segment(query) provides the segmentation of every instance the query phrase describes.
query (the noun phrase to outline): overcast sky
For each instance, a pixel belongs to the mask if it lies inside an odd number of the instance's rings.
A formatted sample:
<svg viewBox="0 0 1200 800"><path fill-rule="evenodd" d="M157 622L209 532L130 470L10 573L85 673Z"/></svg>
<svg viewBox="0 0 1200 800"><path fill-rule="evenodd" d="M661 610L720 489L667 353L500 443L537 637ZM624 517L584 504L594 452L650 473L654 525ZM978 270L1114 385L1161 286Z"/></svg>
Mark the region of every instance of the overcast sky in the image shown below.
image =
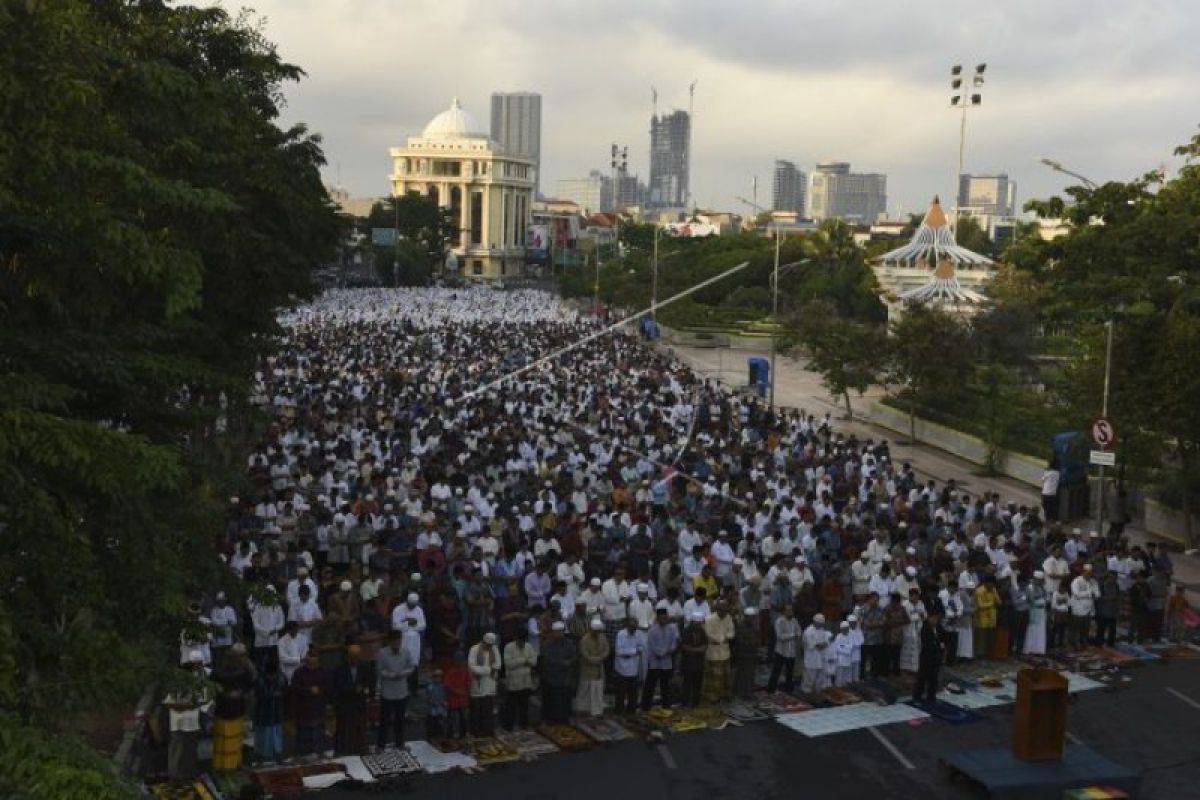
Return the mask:
<svg viewBox="0 0 1200 800"><path fill-rule="evenodd" d="M758 202L769 206L772 161L784 157L809 170L817 160L849 160L854 170L888 173L889 213L920 211L934 194L953 195L960 117L948 107L950 65L988 62L982 106L967 115L966 172L1007 172L1018 183L1019 201L1059 191L1066 181L1037 162L1046 155L1095 180L1128 179L1173 160L1172 148L1190 138L1200 122L1200 4L1192 0L1016 0L986 4L886 0L689 0L224 0L231 10L247 4L264 17L266 34L308 77L287 89L286 122L303 121L324 137L328 182L337 180L354 195L381 195L387 192L388 148L416 133L455 96L487 128L491 91L533 90L543 95L543 192L552 195L556 180L607 168L610 142L629 145L631 169L647 178L652 85L658 88L660 109L687 108L687 84L696 79L692 194L700 206L745 212L734 197L750 195L752 177L758 176Z"/></svg>

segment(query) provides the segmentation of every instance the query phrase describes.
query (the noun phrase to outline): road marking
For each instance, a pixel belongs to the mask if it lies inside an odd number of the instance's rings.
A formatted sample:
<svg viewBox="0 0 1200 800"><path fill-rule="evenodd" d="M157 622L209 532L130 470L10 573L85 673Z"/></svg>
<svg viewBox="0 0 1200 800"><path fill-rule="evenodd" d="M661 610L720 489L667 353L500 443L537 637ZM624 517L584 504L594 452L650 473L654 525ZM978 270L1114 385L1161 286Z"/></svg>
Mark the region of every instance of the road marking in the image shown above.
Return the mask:
<svg viewBox="0 0 1200 800"><path fill-rule="evenodd" d="M665 765L668 769L676 769L677 765L672 755L665 744L659 744L657 749Z"/></svg>
<svg viewBox="0 0 1200 800"><path fill-rule="evenodd" d="M1166 691L1172 694L1180 700L1195 709L1200 710L1200 703L1195 700L1172 688L1166 686Z"/></svg>
<svg viewBox="0 0 1200 800"><path fill-rule="evenodd" d="M904 767L911 770L915 769L915 765L904 756L895 745L882 735L876 727L870 725L867 729Z"/></svg>
<svg viewBox="0 0 1200 800"><path fill-rule="evenodd" d="M1074 744L1078 745L1082 745L1083 743L1081 739L1070 731L1065 731L1065 738Z"/></svg>

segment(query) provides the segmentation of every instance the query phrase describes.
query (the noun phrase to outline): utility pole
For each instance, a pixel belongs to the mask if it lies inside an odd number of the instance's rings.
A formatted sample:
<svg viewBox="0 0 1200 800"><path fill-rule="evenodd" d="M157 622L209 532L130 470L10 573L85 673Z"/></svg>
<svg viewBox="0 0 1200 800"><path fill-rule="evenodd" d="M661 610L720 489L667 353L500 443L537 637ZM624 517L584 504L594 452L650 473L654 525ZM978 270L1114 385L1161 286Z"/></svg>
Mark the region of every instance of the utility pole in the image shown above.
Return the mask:
<svg viewBox="0 0 1200 800"><path fill-rule="evenodd" d="M654 229L653 252L651 310L651 318L656 322L657 295L658 279L659 251L659 236L660 228L656 223Z"/></svg>
<svg viewBox="0 0 1200 800"><path fill-rule="evenodd" d="M1102 399L1102 416L1107 419L1110 382L1114 324L1114 319L1109 319L1106 323L1107 335L1105 369ZM1098 531L1101 536L1105 536L1104 526L1106 517L1106 467L1102 463L1099 467L1099 492Z"/></svg>
<svg viewBox="0 0 1200 800"><path fill-rule="evenodd" d="M687 143L687 161L686 165L687 175L687 195L685 199L685 207L689 212L693 211L693 194L691 188L693 176L691 167L693 162L692 153L693 132L695 123L694 114L694 93L698 80L693 80L689 86L688 138Z"/></svg>
<svg viewBox="0 0 1200 800"><path fill-rule="evenodd" d="M777 380L776 365L778 325L778 304L779 278L782 232L776 228L775 235L775 242L774 263L772 275L772 316L774 327L770 340L770 370L769 393L769 409L773 412L775 408L775 388Z"/></svg>

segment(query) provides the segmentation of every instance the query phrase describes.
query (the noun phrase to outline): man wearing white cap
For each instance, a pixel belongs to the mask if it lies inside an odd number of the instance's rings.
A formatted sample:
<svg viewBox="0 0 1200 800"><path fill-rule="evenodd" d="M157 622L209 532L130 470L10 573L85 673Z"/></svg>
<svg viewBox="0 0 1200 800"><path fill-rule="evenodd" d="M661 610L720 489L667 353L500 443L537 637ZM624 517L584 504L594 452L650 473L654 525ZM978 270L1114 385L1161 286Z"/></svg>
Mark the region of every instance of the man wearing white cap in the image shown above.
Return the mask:
<svg viewBox="0 0 1200 800"><path fill-rule="evenodd" d="M470 648L467 659L467 664L470 674L470 717L472 734L477 737L490 737L494 735L495 715L495 699L497 691L497 682L502 665L501 653L497 645L497 638L494 632L489 631L483 635L482 639Z"/></svg>
<svg viewBox="0 0 1200 800"><path fill-rule="evenodd" d="M216 594L214 604L208 615L210 620L212 633L211 648L212 662L217 667L221 667L225 654L232 645L234 640L234 633L237 623L237 615L232 606L227 602L225 593L221 591Z"/></svg>
<svg viewBox="0 0 1200 800"><path fill-rule="evenodd" d="M855 647L849 621L842 621L840 625L839 633L835 636L831 648L834 654L835 669L832 680L832 684L838 686L845 686L856 681L857 677L854 671L853 659Z"/></svg>
<svg viewBox="0 0 1200 800"><path fill-rule="evenodd" d="M1095 602L1100 596L1099 584L1092 576L1092 564L1084 564L1082 573L1071 582L1071 624L1070 643L1072 647L1079 648L1088 644L1092 617L1095 615Z"/></svg>
<svg viewBox="0 0 1200 800"><path fill-rule="evenodd" d="M309 570L305 567L301 567L296 570L297 577L289 581L286 588L286 596L289 607L299 601L299 590L302 585L308 587L310 591L310 599L317 602L319 595L318 588L316 584L309 575Z"/></svg>
<svg viewBox="0 0 1200 800"><path fill-rule="evenodd" d="M542 693L542 720L555 723L567 723L570 715L571 695L577 679L578 667L578 657L576 643L565 635L565 622L556 619L551 625L542 643L539 655Z"/></svg>
<svg viewBox="0 0 1200 800"><path fill-rule="evenodd" d="M409 592L405 602L396 606L392 613L391 627L402 634L402 646L415 666L409 677L410 696L415 696L418 688L418 675L422 658L423 637L427 629L426 614L419 604L419 595L414 592Z"/></svg>
<svg viewBox="0 0 1200 800"><path fill-rule="evenodd" d="M650 586L645 582L638 582L635 586L635 598L629 602L628 614L635 619L638 628L649 627L655 617L655 609L654 602L649 598Z"/></svg>
<svg viewBox="0 0 1200 800"><path fill-rule="evenodd" d="M670 706L670 694L669 687L673 666L673 659L680 646L680 636L678 628L671 618L669 605L666 600L660 600L655 609L655 621L647 633L647 673L642 695L641 706L643 710L650 710L656 689L659 686L660 705L665 708Z"/></svg>
<svg viewBox="0 0 1200 800"><path fill-rule="evenodd" d="M735 552L729 543L728 532L720 529L717 539L710 548L710 553L715 561L714 576L720 585L727 585L732 581Z"/></svg>
<svg viewBox="0 0 1200 800"><path fill-rule="evenodd" d="M1029 584L1028 591L1029 615L1023 643L1023 653L1033 655L1044 655L1046 651L1047 639L1047 606L1049 601L1044 588L1044 573L1040 570L1033 572L1033 581Z"/></svg>
<svg viewBox="0 0 1200 800"><path fill-rule="evenodd" d="M602 582L599 578L594 577L589 582L588 588L581 592L576 601L576 605L587 608L588 607L599 609L604 607L604 596L601 590Z"/></svg>
<svg viewBox="0 0 1200 800"><path fill-rule="evenodd" d="M830 634L825 627L825 616L819 613L813 617L812 622L803 632L803 674L801 690L807 693L819 692L827 687L826 662L826 651L830 644Z"/></svg>
<svg viewBox="0 0 1200 800"><path fill-rule="evenodd" d="M592 619L589 625L589 630L578 644L579 666L579 676L578 691L576 698L576 712L581 715L588 714L594 717L602 716L604 709L604 666L611 652L611 647L605 633L605 622L598 617Z"/></svg>

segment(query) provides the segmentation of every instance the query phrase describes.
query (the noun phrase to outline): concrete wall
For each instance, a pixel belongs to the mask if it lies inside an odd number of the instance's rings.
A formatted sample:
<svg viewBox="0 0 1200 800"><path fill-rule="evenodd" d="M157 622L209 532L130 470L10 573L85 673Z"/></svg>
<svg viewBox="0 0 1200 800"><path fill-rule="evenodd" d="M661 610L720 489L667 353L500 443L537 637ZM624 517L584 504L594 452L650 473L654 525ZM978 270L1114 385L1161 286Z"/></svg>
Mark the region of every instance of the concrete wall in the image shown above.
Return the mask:
<svg viewBox="0 0 1200 800"><path fill-rule="evenodd" d="M987 445L983 440L940 424L916 417L916 440L943 450L975 464L984 465L987 455ZM1040 488L1045 461L1023 454L1010 452L1005 455L1000 471L1003 475ZM870 420L876 424L907 436L910 429L908 416L906 412L876 402L869 410Z"/></svg>
<svg viewBox="0 0 1200 800"><path fill-rule="evenodd" d="M1170 508L1150 498L1144 498L1143 503L1143 528L1159 537L1173 541L1185 547L1189 546L1187 538L1185 518L1182 512ZM1200 534L1200 519L1193 514L1192 521L1193 534Z"/></svg>

